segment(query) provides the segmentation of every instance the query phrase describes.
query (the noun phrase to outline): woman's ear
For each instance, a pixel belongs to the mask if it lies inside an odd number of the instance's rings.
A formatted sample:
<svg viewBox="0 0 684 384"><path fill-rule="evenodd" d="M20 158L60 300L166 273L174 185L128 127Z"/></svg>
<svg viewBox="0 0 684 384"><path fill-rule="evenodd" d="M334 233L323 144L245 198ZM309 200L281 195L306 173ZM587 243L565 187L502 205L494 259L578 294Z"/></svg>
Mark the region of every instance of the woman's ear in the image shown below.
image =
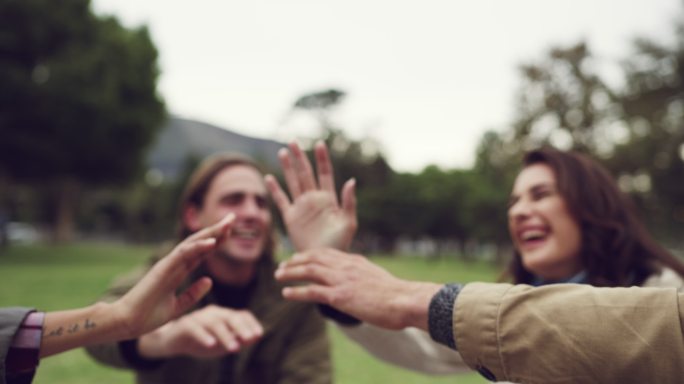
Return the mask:
<svg viewBox="0 0 684 384"><path fill-rule="evenodd" d="M195 232L203 228L199 215L199 211L196 206L192 205L188 205L190 206L185 207L183 213L183 217L184 225L189 229L194 232Z"/></svg>

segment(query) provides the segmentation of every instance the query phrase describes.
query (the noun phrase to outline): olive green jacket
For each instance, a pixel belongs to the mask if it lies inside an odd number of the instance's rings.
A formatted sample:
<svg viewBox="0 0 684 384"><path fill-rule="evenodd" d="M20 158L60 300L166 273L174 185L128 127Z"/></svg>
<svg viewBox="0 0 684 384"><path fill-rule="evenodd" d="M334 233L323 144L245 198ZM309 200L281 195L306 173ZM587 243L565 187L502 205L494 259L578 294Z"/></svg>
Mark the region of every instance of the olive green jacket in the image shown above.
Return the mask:
<svg viewBox="0 0 684 384"><path fill-rule="evenodd" d="M534 288L524 285L473 283L465 286L456 299L453 315L453 329L456 346L464 361L471 367L495 380L505 380L520 383L568 384L601 383L684 383L684 295L673 288L599 288L574 284L561 284Z"/></svg>
<svg viewBox="0 0 684 384"><path fill-rule="evenodd" d="M285 301L281 295L281 285L274 280L273 275L275 266L272 261L260 265L257 274L257 283L247 307L261 323L264 329L264 335L260 341L239 351L234 360L232 382L220 377L223 359L197 359L189 357L177 357L163 360L160 366L149 369L136 369L137 382L147 384L193 383L200 384L228 383L255 384L267 384L332 383L329 343L324 321L314 305ZM116 367L134 369L122 354L118 343L112 343L87 347L88 353L102 363ZM140 278L145 271L139 270L117 282L109 291L108 299L121 296ZM211 293L201 302L206 305L216 303Z"/></svg>

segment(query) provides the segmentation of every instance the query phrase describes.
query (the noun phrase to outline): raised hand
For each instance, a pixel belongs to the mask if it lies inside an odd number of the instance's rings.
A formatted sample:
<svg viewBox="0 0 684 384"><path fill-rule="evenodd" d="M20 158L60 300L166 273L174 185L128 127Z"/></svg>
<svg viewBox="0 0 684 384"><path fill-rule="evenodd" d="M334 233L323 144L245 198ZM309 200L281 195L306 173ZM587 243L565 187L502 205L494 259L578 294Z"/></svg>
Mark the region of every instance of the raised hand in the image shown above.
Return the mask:
<svg viewBox="0 0 684 384"><path fill-rule="evenodd" d="M153 266L149 272L125 295L114 303L128 327L132 337L145 333L184 313L202 298L211 289L211 281L208 277L204 277L195 282L181 294L175 294L178 288L199 265L207 254L213 250L230 229L235 218L235 214L230 214L221 221L190 236L175 247L168 256L163 258Z"/></svg>
<svg viewBox="0 0 684 384"><path fill-rule="evenodd" d="M360 255L354 255L331 249L315 249L296 254L289 260L281 263L275 274L277 280L287 282L304 281L310 284L283 288L284 298L291 300L315 302L328 305L362 320L380 327L391 329L400 329L411 326L427 330L427 316L430 300L442 286L438 284L406 281L399 279Z"/></svg>
<svg viewBox="0 0 684 384"><path fill-rule="evenodd" d="M333 170L327 148L323 142L317 142L314 150L319 180L316 180L311 164L298 145L293 143L289 145L289 150L284 148L278 153L287 186L292 200L290 200L277 181L272 175L266 175L265 182L283 218L293 245L297 251L320 247L329 247L344 250L349 248L357 228L355 189L355 179L349 179L342 188L340 205L335 189Z"/></svg>
<svg viewBox="0 0 684 384"><path fill-rule="evenodd" d="M166 358L176 356L188 356L198 358L207 358L218 357L231 353L237 353L242 347L255 343L263 334L263 329L252 313L246 310L237 310L211 305L187 314L176 320L172 321L140 338L138 346L140 355L149 358Z"/></svg>
<svg viewBox="0 0 684 384"><path fill-rule="evenodd" d="M44 321L44 336L41 341L40 356L45 357L77 347L101 343L135 338L148 332L177 317L195 305L211 288L211 280L205 277L198 280L182 293L178 294L177 290L194 270L216 246L230 229L235 217L231 213L221 221L190 236L173 249L171 253L155 264L139 282L121 298L112 303L97 303L84 308L46 313Z"/></svg>

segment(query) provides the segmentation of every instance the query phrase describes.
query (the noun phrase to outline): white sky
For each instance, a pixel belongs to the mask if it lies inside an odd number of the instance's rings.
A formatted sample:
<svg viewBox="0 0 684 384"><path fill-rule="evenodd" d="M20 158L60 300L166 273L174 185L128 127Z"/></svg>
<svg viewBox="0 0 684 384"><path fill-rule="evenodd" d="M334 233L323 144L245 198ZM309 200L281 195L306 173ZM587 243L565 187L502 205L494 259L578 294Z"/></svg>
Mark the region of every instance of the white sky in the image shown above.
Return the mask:
<svg viewBox="0 0 684 384"><path fill-rule="evenodd" d="M418 171L430 163L449 168L471 166L478 141L486 129L502 129L513 117L513 100L518 81L517 64L541 58L547 48L586 38L610 77L610 64L628 55L631 37L647 35L655 38L671 36L672 21L682 14L679 0L480 0L476 1L438 0L259 0L241 1L221 0L167 1L157 0L93 0L96 12L116 15L127 26L147 24L160 52L160 90L171 113L222 126L247 135L285 140L312 133L296 122L281 125L292 103L304 93L334 87L349 93L338 116L351 137L371 136L379 141L392 166L399 171Z"/></svg>

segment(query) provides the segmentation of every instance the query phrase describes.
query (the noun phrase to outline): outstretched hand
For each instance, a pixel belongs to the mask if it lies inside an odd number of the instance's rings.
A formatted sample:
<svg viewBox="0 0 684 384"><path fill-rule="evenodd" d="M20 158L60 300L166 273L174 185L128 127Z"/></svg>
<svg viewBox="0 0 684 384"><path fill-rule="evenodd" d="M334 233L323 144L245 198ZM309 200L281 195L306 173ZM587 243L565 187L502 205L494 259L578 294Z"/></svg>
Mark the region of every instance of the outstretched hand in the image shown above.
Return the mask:
<svg viewBox="0 0 684 384"><path fill-rule="evenodd" d="M442 286L438 284L406 281L398 278L360 255L353 255L331 249L315 249L296 254L289 260L281 263L275 274L277 280L287 282L304 281L310 284L283 288L284 298L291 300L316 302L329 305L362 320L380 327L391 329L400 329L411 326L427 330L427 316L430 300Z"/></svg>
<svg viewBox="0 0 684 384"><path fill-rule="evenodd" d="M181 315L193 306L210 290L212 282L208 277L204 277L193 283L190 287L180 294L175 293L179 287L215 247L229 231L235 219L235 214L229 214L223 220L188 237L174 248L169 255L163 258L153 266L147 274L127 293L114 303L123 318L131 337L136 337L156 328L169 321Z"/></svg>
<svg viewBox="0 0 684 384"><path fill-rule="evenodd" d="M263 335L263 327L250 311L244 310L237 310L213 305L209 305L185 315L176 320L171 321L151 332L144 335L139 339L138 348L141 355L148 358L167 358L177 356L188 356L196 358L213 358L237 352L243 348L258 341Z"/></svg>
<svg viewBox="0 0 684 384"><path fill-rule="evenodd" d="M284 148L278 153L287 186L292 200L287 196L273 175L266 175L265 182L281 214L294 247L299 251L320 247L330 247L345 250L349 248L357 228L355 188L355 179L349 179L341 189L341 205L338 201L335 185L333 171L327 148L323 142L317 142L314 151L317 165L318 177L316 181L311 163L297 144L289 144L289 150Z"/></svg>

